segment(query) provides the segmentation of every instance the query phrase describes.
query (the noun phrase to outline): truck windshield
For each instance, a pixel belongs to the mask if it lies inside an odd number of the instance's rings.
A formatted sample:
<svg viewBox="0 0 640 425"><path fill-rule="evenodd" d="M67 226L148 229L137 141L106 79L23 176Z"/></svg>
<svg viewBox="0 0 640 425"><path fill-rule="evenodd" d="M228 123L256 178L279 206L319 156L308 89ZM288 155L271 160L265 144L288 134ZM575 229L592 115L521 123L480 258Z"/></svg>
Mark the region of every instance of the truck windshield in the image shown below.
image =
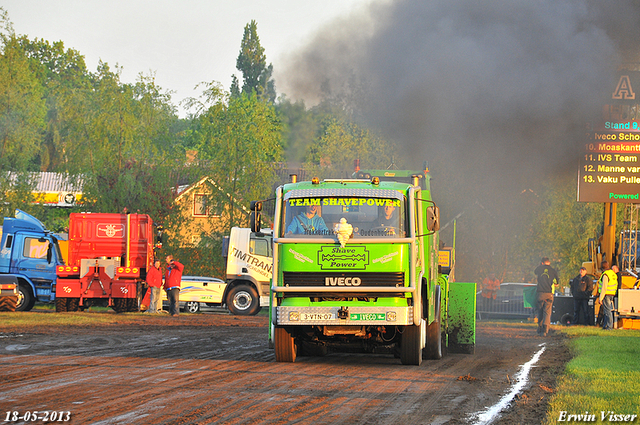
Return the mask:
<svg viewBox="0 0 640 425"><path fill-rule="evenodd" d="M290 198L285 200L283 212L284 221L281 227L281 233L288 237L294 237L300 235L322 237L332 237L339 231L340 227L346 228L350 225L353 232L353 238L368 237L406 237L405 200L392 198L356 197L310 197L308 198Z"/></svg>

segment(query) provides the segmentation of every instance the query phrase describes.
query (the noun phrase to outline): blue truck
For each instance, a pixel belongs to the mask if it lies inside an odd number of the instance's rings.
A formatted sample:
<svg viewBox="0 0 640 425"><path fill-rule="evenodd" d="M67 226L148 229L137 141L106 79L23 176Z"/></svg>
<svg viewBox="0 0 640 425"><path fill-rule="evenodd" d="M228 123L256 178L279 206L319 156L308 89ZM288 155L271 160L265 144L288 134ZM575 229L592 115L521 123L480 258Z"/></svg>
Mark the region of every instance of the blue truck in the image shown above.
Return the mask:
<svg viewBox="0 0 640 425"><path fill-rule="evenodd" d="M56 267L64 264L63 258L58 240L54 234L46 229L42 222L21 210L16 210L15 217L5 217L3 222L0 255L0 275L17 283L18 296L15 311L28 311L32 309L37 301L42 302L51 302L55 301Z"/></svg>

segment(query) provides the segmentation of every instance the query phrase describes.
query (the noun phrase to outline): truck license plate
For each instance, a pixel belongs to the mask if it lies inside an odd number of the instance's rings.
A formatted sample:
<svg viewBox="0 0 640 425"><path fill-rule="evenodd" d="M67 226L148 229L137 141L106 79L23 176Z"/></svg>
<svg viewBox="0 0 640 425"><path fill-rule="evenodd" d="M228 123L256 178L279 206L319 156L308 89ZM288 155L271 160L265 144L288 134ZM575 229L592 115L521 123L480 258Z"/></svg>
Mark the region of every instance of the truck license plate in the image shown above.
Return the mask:
<svg viewBox="0 0 640 425"><path fill-rule="evenodd" d="M316 321L335 320L335 314L333 313L301 313L300 318L301 321Z"/></svg>

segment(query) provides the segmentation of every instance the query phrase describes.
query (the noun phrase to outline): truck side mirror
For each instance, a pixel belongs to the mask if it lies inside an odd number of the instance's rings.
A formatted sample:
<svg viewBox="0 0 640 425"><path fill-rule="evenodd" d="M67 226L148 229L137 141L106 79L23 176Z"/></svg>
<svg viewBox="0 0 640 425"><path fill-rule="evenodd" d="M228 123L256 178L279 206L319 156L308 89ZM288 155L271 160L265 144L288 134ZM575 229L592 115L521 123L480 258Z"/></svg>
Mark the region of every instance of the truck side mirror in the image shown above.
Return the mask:
<svg viewBox="0 0 640 425"><path fill-rule="evenodd" d="M155 248L160 249L162 248L163 242L164 230L162 225L158 225L156 231L156 235Z"/></svg>
<svg viewBox="0 0 640 425"><path fill-rule="evenodd" d="M52 262L52 244L50 243L48 244L47 253L47 262L50 263Z"/></svg>
<svg viewBox="0 0 640 425"><path fill-rule="evenodd" d="M427 229L431 232L439 231L440 227L439 208L436 206L431 206L427 208Z"/></svg>
<svg viewBox="0 0 640 425"><path fill-rule="evenodd" d="M262 202L258 201L252 201L250 204L250 211L251 209L250 218L250 228L252 232L256 233L260 231L261 227L261 215L260 211L262 210Z"/></svg>

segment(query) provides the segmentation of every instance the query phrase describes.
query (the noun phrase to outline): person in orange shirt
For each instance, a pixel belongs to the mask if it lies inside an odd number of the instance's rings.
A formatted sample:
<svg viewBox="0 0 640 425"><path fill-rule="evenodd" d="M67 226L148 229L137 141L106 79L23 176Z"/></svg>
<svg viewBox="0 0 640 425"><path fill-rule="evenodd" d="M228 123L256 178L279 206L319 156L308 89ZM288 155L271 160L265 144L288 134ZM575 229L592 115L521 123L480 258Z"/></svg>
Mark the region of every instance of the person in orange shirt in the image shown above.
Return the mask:
<svg viewBox="0 0 640 425"><path fill-rule="evenodd" d="M173 316L178 316L179 312L179 296L182 273L184 269L183 265L177 261L176 262L171 254L166 257L167 268L165 274L165 279L164 288L167 292L167 297L169 301L169 313Z"/></svg>
<svg viewBox="0 0 640 425"><path fill-rule="evenodd" d="M161 291L162 283L161 261L157 258L147 272L146 281L149 287L150 293L150 299L148 313L158 313L162 310Z"/></svg>
<svg viewBox="0 0 640 425"><path fill-rule="evenodd" d="M485 307L487 310L491 302L491 300L495 300L497 296L497 292L500 286L500 282L495 276L495 274L490 274L489 277L485 278L482 283L482 296L484 300Z"/></svg>

